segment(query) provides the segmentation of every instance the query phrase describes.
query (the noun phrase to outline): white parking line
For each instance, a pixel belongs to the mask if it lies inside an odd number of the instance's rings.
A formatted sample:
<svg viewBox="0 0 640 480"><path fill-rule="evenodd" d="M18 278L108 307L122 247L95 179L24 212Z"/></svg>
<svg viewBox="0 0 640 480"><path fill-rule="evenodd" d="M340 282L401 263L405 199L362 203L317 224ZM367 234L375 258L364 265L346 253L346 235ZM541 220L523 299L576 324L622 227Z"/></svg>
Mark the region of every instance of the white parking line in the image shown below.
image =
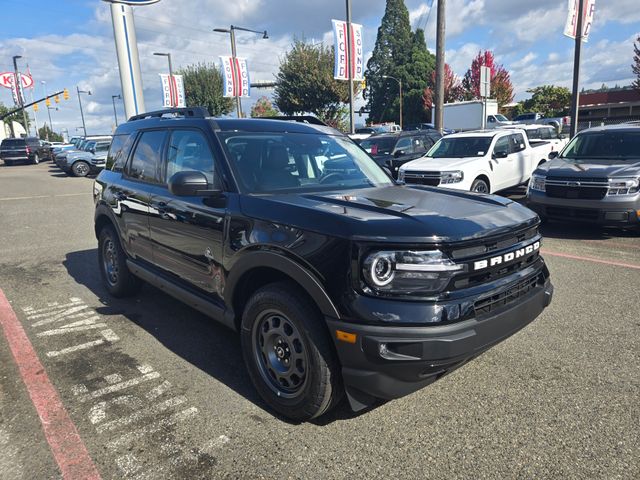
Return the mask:
<svg viewBox="0 0 640 480"><path fill-rule="evenodd" d="M86 309L89 307L86 305L79 305L65 310L47 318L38 321L32 324L32 327L37 327L48 324L56 322L60 320L64 320L71 315ZM39 314L31 317L30 320L38 317L47 316L51 314ZM95 312L91 311L86 314L92 314Z"/></svg>
<svg viewBox="0 0 640 480"><path fill-rule="evenodd" d="M96 429L98 433L114 430L128 425L146 417L154 416L171 408L185 403L188 399L184 396L177 396L160 403L154 405L137 411L131 415L99 425Z"/></svg>
<svg viewBox="0 0 640 480"><path fill-rule="evenodd" d="M12 197L3 197L5 198L0 197L0 201L10 201L27 200L47 198L66 197L82 196L86 196L91 195L91 192L84 192L80 193L57 194L53 195L36 195L32 196Z"/></svg>
<svg viewBox="0 0 640 480"><path fill-rule="evenodd" d="M77 298L71 298L70 301L72 302L60 305L56 302L51 303L46 307L34 310L33 307L26 307L22 310L27 314L27 319L32 319L37 318L34 314L39 314L45 312L49 312L69 307L75 306L82 303L81 299ZM44 316L46 315L38 315L38 317Z"/></svg>
<svg viewBox="0 0 640 480"><path fill-rule="evenodd" d="M93 399L137 385L143 382L149 381L161 377L158 372L153 371L142 376L134 378L130 380L108 386L84 395L80 398L80 402L84 402Z"/></svg>

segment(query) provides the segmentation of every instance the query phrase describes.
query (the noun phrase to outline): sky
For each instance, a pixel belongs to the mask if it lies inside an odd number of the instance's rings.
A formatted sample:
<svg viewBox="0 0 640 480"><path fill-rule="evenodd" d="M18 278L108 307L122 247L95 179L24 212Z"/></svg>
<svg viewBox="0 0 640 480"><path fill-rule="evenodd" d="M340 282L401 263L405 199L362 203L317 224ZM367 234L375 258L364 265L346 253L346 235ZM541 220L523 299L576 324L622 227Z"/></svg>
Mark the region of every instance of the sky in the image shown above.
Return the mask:
<svg viewBox="0 0 640 480"><path fill-rule="evenodd" d="M237 33L238 55L248 58L252 80L273 81L281 59L296 38L332 44L331 19L345 19L345 0L162 0L157 4L134 8L135 20L147 111L161 108L161 87L159 73L167 73L166 58L152 56L157 51L171 52L174 69L196 63L218 63L220 55L230 55L229 35L212 32L213 28L227 28L230 24L269 32L269 40L250 33ZM82 95L88 133L109 133L114 125L112 96L121 92L109 6L102 0L0 0L2 27L0 31L0 72L12 70L12 55L22 55L20 68L25 71L27 63L36 83L35 98L42 98L45 85L48 92L69 88L71 99L60 103L51 113L54 130L66 129L73 136L81 125L76 87L93 92L92 97ZM518 101L528 97L527 89L544 84L572 86L573 41L563 35L568 0L447 0L446 60L461 77L480 50L493 50L497 60L510 72ZM588 43L584 45L580 87L589 88L629 84L634 80L631 68L634 40L640 33L640 0L596 0L595 20ZM366 57L370 56L385 7L385 0L352 0L353 21L363 25ZM424 27L429 50L435 51L436 0L405 0L413 28ZM242 100L246 112L261 95L271 96L272 90L252 89L252 97ZM11 91L0 87L0 103L12 105ZM38 113L38 125L43 125L47 111L42 107ZM125 120L122 104L116 100L119 122Z"/></svg>

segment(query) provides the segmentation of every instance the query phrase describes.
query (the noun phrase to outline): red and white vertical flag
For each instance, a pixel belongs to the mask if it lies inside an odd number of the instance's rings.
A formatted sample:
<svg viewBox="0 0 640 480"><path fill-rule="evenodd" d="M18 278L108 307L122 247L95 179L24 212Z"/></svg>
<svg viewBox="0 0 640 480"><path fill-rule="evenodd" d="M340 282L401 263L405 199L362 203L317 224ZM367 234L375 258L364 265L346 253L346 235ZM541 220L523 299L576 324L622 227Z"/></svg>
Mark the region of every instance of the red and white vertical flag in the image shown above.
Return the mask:
<svg viewBox="0 0 640 480"><path fill-rule="evenodd" d="M171 77L167 74L160 74L161 78L163 94L163 106L171 108L173 107L177 107L181 108L186 106L185 97L183 77L182 75L172 75Z"/></svg>
<svg viewBox="0 0 640 480"><path fill-rule="evenodd" d="M577 35L577 25L579 6L580 0L568 0L568 14L566 24L565 23L564 35L569 37L575 39ZM584 4L582 26L582 41L587 43L593 22L595 10L595 0L584 0Z"/></svg>
<svg viewBox="0 0 640 480"><path fill-rule="evenodd" d="M352 57L350 62L348 58L348 47L347 22L333 19L333 25L335 58L334 73L334 78L338 80L349 80L349 72L348 68L351 68L351 76L354 81L360 81L364 80L364 63L363 46L362 25L353 23L351 25L351 47Z"/></svg>
<svg viewBox="0 0 640 480"><path fill-rule="evenodd" d="M250 97L250 78L247 60L244 58L225 56L220 56L221 64L221 71L223 78L223 97Z"/></svg>
<svg viewBox="0 0 640 480"><path fill-rule="evenodd" d="M24 95L23 86L21 81L17 81L15 74L14 74L12 79L11 86L12 94L15 105L19 107L23 106L25 102Z"/></svg>

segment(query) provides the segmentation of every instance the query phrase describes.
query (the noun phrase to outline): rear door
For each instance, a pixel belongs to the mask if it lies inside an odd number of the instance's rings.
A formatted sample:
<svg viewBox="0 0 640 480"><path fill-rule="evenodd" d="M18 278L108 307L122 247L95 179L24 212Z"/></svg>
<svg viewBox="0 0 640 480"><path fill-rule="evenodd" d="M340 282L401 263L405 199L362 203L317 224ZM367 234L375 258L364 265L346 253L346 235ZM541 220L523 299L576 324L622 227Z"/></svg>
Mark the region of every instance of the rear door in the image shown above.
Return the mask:
<svg viewBox="0 0 640 480"><path fill-rule="evenodd" d="M116 212L121 216L127 250L132 256L152 261L152 250L149 227L149 208L152 192L161 181L162 156L165 148L167 130L149 130L141 132L138 136L131 155L124 169L122 180L115 185L110 187L117 204Z"/></svg>
<svg viewBox="0 0 640 480"><path fill-rule="evenodd" d="M150 209L150 227L153 246L154 265L195 287L220 299L223 285L222 258L224 222L227 205L227 196L221 195L216 197L206 196L175 196L169 192L167 185L172 176L181 171L198 171L203 173L207 179L211 189L219 189L221 184L219 176L220 168L220 156L205 132L196 128L187 128L171 130L163 175L164 181L154 188Z"/></svg>

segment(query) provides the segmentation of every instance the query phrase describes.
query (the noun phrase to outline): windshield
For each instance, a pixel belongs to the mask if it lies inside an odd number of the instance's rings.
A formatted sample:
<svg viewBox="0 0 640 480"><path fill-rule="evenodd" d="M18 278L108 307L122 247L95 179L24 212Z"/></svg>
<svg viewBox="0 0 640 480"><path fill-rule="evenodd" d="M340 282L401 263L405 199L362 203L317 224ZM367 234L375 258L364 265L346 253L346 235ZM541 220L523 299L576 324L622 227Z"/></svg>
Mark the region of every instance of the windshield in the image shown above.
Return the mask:
<svg viewBox="0 0 640 480"><path fill-rule="evenodd" d="M373 155L390 155L392 152L396 143L397 139L396 137L371 137L359 143L364 150Z"/></svg>
<svg viewBox="0 0 640 480"><path fill-rule="evenodd" d="M589 159L614 159L618 160L635 159L640 158L640 131L604 131L600 132L583 133L573 138L563 151L560 157L563 158L576 160Z"/></svg>
<svg viewBox="0 0 640 480"><path fill-rule="evenodd" d="M300 192L393 185L393 183L380 167L352 141L339 136L306 134L278 133L223 132L219 134L220 138L240 186L249 193Z"/></svg>
<svg viewBox="0 0 640 480"><path fill-rule="evenodd" d="M504 115L498 114L494 116L498 121L502 122L506 122L509 121Z"/></svg>
<svg viewBox="0 0 640 480"><path fill-rule="evenodd" d="M492 141L492 137L444 137L437 142L426 154L427 157L440 158L455 157L455 158L484 156L489 150Z"/></svg>

